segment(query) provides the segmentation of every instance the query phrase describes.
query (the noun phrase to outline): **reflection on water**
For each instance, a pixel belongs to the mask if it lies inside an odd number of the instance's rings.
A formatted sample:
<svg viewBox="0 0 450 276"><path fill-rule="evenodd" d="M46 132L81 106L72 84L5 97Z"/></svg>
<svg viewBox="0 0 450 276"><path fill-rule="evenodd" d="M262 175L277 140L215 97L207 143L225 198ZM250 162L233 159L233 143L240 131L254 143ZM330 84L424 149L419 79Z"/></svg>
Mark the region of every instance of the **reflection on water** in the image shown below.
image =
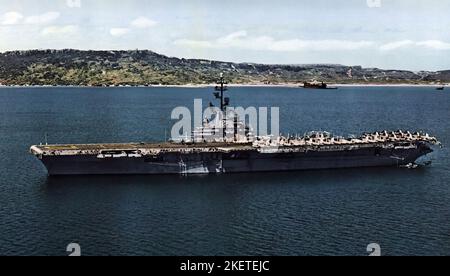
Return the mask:
<svg viewBox="0 0 450 276"><path fill-rule="evenodd" d="M422 169L413 170L384 168L370 168L327 171L251 174L188 176L101 176L49 177L42 189L48 204L47 216L60 217L64 209L72 210L61 218L72 222L74 232L81 242L89 245L93 242L92 251L102 254L147 254L151 255L190 254L234 254L236 249L243 254L280 254L284 255L313 254L365 254L364 244L372 237L379 241L389 242L394 238L401 240L397 228L402 228L415 235L425 234L415 227L409 228L415 222L406 222L402 225L396 225L398 218L413 213L416 217L419 200L409 196L425 195L426 191L423 184L410 185L410 180L424 179L429 171ZM59 232L59 224L49 220L50 232ZM102 235L102 239L88 237L94 229ZM134 237L141 237L137 242Z"/></svg>
<svg viewBox="0 0 450 276"><path fill-rule="evenodd" d="M208 184L215 185L222 185L245 184L249 185L280 184L295 181L299 184L306 185L304 184L317 185L324 184L328 182L333 183L337 180L342 179L349 180L360 177L367 178L373 178L388 173L391 177L407 175L421 175L426 173L426 167L420 167L416 169L396 168L384 167L382 168L363 168L332 170L319 170L284 172L252 173L224 174L217 175L213 174L186 175L117 175L111 176L107 175L81 176L50 176L45 178L45 189L51 189L54 187L82 185L92 184L99 185L119 186L123 185L127 186L144 184L146 186L171 185L204 185Z"/></svg>

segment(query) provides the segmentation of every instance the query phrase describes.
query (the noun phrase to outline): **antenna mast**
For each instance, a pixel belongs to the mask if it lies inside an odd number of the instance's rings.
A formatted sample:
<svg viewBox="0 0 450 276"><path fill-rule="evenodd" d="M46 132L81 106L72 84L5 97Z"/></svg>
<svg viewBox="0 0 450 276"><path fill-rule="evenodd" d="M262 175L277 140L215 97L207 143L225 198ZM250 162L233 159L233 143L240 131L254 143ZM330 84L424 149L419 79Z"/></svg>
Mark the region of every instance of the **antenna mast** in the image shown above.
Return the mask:
<svg viewBox="0 0 450 276"><path fill-rule="evenodd" d="M222 112L224 112L229 104L229 98L226 98L224 94L228 89L226 85L228 84L224 81L224 76L222 72L220 75L220 80L219 78L218 84L215 88L215 92L216 91L214 94L215 98L220 100L220 108Z"/></svg>
<svg viewBox="0 0 450 276"><path fill-rule="evenodd" d="M230 102L230 100L227 96L226 98L224 94L228 89L226 85L228 85L227 84L224 79L224 74L222 73L221 72L220 77L218 84L215 88L215 92L214 94L215 98L220 100L220 110L222 111L223 121L223 138L225 138L226 134L225 132L226 128L226 109Z"/></svg>

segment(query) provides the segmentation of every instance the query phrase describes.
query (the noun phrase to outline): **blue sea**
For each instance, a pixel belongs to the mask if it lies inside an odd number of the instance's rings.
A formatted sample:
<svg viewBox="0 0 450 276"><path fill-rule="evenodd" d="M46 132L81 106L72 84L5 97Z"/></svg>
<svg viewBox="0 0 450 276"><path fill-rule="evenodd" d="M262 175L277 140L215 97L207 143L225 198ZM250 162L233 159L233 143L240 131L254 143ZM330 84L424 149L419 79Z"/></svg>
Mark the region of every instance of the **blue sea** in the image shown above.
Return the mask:
<svg viewBox="0 0 450 276"><path fill-rule="evenodd" d="M380 245L382 255L450 255L450 154L446 146L450 146L450 92L424 87L345 87L338 90L321 91L286 88L231 88L229 94L233 106L280 107L281 132L302 134L312 130L322 130L342 135L389 129L423 130L439 138L445 147L427 157L434 162L431 166L413 170L394 168L384 168L206 176L106 176L48 177L42 164L28 152L30 145L43 143L48 132L48 143L86 143L162 141L174 122L170 117L173 108L179 106L193 107L193 98L202 98L206 106L213 98L210 88L0 88L0 255L67 255L66 248L70 242L80 243L82 255L286 255L368 255L367 245L374 242Z"/></svg>

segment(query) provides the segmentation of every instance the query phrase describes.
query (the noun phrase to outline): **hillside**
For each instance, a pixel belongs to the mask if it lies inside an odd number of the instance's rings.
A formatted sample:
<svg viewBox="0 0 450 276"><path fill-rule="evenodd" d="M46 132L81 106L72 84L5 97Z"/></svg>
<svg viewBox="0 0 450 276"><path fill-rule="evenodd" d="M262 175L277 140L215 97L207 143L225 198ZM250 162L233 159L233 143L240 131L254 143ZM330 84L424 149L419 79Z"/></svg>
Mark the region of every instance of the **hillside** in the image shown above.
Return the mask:
<svg viewBox="0 0 450 276"><path fill-rule="evenodd" d="M373 68L363 68L359 66L327 65L266 65L262 64L238 63L191 59L182 59L164 56L150 51L90 51L68 50L32 50L0 53L0 84L5 85L88 85L92 86L113 85L161 85L206 84L214 83L218 74L223 71L231 82L238 84L265 84L300 83L304 81L317 80L331 83L354 84L431 84L443 82L450 82L450 71L432 72L416 72L397 70L384 70Z"/></svg>

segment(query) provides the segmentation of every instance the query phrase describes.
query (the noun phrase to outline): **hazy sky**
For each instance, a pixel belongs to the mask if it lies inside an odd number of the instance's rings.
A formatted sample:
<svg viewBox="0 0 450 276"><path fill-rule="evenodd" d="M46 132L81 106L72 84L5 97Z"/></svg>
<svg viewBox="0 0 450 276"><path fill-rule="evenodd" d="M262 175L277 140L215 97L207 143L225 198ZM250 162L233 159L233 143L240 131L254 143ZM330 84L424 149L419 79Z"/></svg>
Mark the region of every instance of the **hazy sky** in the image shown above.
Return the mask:
<svg viewBox="0 0 450 276"><path fill-rule="evenodd" d="M0 0L0 51L21 49L64 48L89 49L148 49L171 56L190 58L201 58L240 62L303 64L308 63L334 63L391 69L430 70L450 69L450 0L245 0L34 0Z"/></svg>

